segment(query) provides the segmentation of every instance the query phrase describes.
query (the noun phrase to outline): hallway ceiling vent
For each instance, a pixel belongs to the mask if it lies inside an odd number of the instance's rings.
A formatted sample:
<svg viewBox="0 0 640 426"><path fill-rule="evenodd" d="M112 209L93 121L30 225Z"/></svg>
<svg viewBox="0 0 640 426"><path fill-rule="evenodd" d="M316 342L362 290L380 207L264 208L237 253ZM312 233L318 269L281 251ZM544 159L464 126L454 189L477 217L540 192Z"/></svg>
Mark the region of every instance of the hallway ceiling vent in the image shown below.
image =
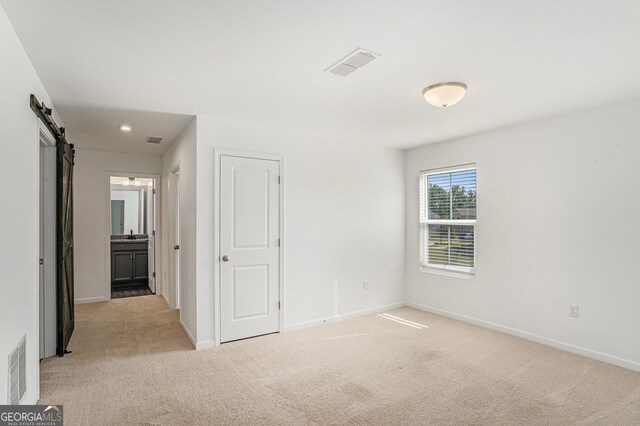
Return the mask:
<svg viewBox="0 0 640 426"><path fill-rule="evenodd" d="M146 143L157 144L159 144L162 140L164 138L160 137L152 136L147 136Z"/></svg>
<svg viewBox="0 0 640 426"><path fill-rule="evenodd" d="M325 70L335 75L346 76L359 69L371 62L379 56L378 54L362 48L358 48Z"/></svg>
<svg viewBox="0 0 640 426"><path fill-rule="evenodd" d="M26 391L26 334L20 341L15 349L9 356L8 386L9 386L7 394L8 396L8 404L16 405L20 403Z"/></svg>

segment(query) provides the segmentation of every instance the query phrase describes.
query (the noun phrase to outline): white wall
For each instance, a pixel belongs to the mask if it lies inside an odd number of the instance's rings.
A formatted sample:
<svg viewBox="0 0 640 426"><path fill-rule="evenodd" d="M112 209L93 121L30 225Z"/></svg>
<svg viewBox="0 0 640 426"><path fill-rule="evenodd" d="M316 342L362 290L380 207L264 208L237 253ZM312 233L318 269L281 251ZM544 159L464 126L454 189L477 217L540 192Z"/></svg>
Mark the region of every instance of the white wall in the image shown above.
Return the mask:
<svg viewBox="0 0 640 426"><path fill-rule="evenodd" d="M163 293L171 307L180 308L180 321L194 343L196 334L196 216L196 130L197 122L195 118L172 145L163 157L162 186L164 196L162 206L162 216L167 219L163 222L162 232L163 242L162 246L163 263L162 276L164 284ZM176 168L180 168L180 254L181 258L180 281L180 306L176 305L175 291L172 284L174 245L173 232L175 222L173 206L175 202L174 197L175 192L170 184L175 182L171 175Z"/></svg>
<svg viewBox="0 0 640 426"><path fill-rule="evenodd" d="M0 270L2 274L0 288L0 404L7 404L7 362L9 354L26 333L27 339L27 391L23 401L32 405L39 399L38 302L38 231L39 157L38 120L29 105L29 94L35 94L39 100L52 107L51 101L34 70L14 30L0 6L0 96L0 132L2 151L0 158L0 175L2 200L11 200L11 205L5 205L0 211ZM54 112L54 116L59 126L63 124ZM7 183L19 181L16 185Z"/></svg>
<svg viewBox="0 0 640 426"><path fill-rule="evenodd" d="M342 143L289 133L285 131L207 117L198 117L197 134L197 290L198 316L197 341L204 347L214 340L214 295L213 290L215 257L214 252L214 148L224 148L284 155L285 223L285 294L284 304L285 326L289 328L403 302L404 294L404 153L399 150ZM363 291L363 280L369 280L369 291Z"/></svg>
<svg viewBox="0 0 640 426"><path fill-rule="evenodd" d="M110 212L110 193L109 174L128 176L147 174L162 174L162 158L158 156L135 154L127 154L78 149L76 153L76 163L74 171L74 209L75 299L76 303L83 303L101 301L111 296L107 291L107 256L110 256L109 237L111 231ZM156 197L163 197L160 190ZM162 218L160 217L158 226L161 226ZM156 270L160 270L160 264Z"/></svg>
<svg viewBox="0 0 640 426"><path fill-rule="evenodd" d="M633 102L477 135L411 150L406 153L407 223L406 252L407 302L425 308L450 314L531 338L631 368L640 369L640 288L636 264L640 255L640 229L637 225L640 209L638 160L640 156L640 102ZM418 172L421 170L477 162L478 211L477 234L477 276L470 280L418 272ZM580 304L580 319L568 318L569 303Z"/></svg>

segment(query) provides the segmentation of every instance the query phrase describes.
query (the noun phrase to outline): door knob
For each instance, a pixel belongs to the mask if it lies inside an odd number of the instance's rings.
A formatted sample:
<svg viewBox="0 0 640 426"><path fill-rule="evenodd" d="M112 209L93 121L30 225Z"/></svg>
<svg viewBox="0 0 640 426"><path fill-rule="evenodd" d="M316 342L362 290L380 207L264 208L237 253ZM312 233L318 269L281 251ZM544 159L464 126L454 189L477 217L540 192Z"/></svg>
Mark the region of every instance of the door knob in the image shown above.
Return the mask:
<svg viewBox="0 0 640 426"><path fill-rule="evenodd" d="M179 245L174 245L174 249L177 250L179 250Z"/></svg>
<svg viewBox="0 0 640 426"><path fill-rule="evenodd" d="M224 262L228 262L229 261L229 257L226 255L225 254L222 258L222 259Z"/></svg>

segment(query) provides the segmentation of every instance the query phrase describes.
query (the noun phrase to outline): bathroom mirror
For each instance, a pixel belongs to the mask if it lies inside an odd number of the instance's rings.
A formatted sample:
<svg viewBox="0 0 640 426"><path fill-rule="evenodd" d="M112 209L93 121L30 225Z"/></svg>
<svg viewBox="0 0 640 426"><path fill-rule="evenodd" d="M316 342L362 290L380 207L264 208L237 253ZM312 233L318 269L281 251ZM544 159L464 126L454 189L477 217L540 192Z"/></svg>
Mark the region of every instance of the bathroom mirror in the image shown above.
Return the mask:
<svg viewBox="0 0 640 426"><path fill-rule="evenodd" d="M149 193L153 190L153 179L122 177L111 177L110 184L110 200L111 234L116 235L131 234L135 235L144 234L148 234L148 216L147 212L148 208Z"/></svg>

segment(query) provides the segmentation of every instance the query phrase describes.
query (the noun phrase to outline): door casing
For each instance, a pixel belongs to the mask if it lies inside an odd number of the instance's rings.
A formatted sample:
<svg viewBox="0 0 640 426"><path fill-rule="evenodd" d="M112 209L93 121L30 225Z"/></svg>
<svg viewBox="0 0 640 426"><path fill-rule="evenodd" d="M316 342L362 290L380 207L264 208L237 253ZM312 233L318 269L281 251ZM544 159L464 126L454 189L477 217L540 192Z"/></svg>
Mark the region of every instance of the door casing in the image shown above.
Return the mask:
<svg viewBox="0 0 640 426"><path fill-rule="evenodd" d="M168 253L169 288L170 288L168 304L179 311L181 325L183 322L183 311L181 308L181 300L180 296L181 290L181 282L180 278L181 272L181 254L180 249L175 250L175 245L180 246L181 233L180 235L181 220L180 217L181 213L180 208L180 186L181 182L180 171L180 163L172 168L169 174L168 185L168 198L169 202L168 215Z"/></svg>
<svg viewBox="0 0 640 426"><path fill-rule="evenodd" d="M284 309L285 305L285 244L285 187L286 183L285 174L285 160L282 155L276 154L242 151L230 149L216 148L214 152L214 231L215 237L214 242L214 305L215 309L214 320L214 345L218 347L221 343L221 303L220 246L220 225L221 207L220 203L221 183L221 156L231 156L263 160L279 161L280 167L279 201L280 221L279 225L280 235L279 260L280 264L279 285L280 306L279 315L279 332L283 333L285 317Z"/></svg>

